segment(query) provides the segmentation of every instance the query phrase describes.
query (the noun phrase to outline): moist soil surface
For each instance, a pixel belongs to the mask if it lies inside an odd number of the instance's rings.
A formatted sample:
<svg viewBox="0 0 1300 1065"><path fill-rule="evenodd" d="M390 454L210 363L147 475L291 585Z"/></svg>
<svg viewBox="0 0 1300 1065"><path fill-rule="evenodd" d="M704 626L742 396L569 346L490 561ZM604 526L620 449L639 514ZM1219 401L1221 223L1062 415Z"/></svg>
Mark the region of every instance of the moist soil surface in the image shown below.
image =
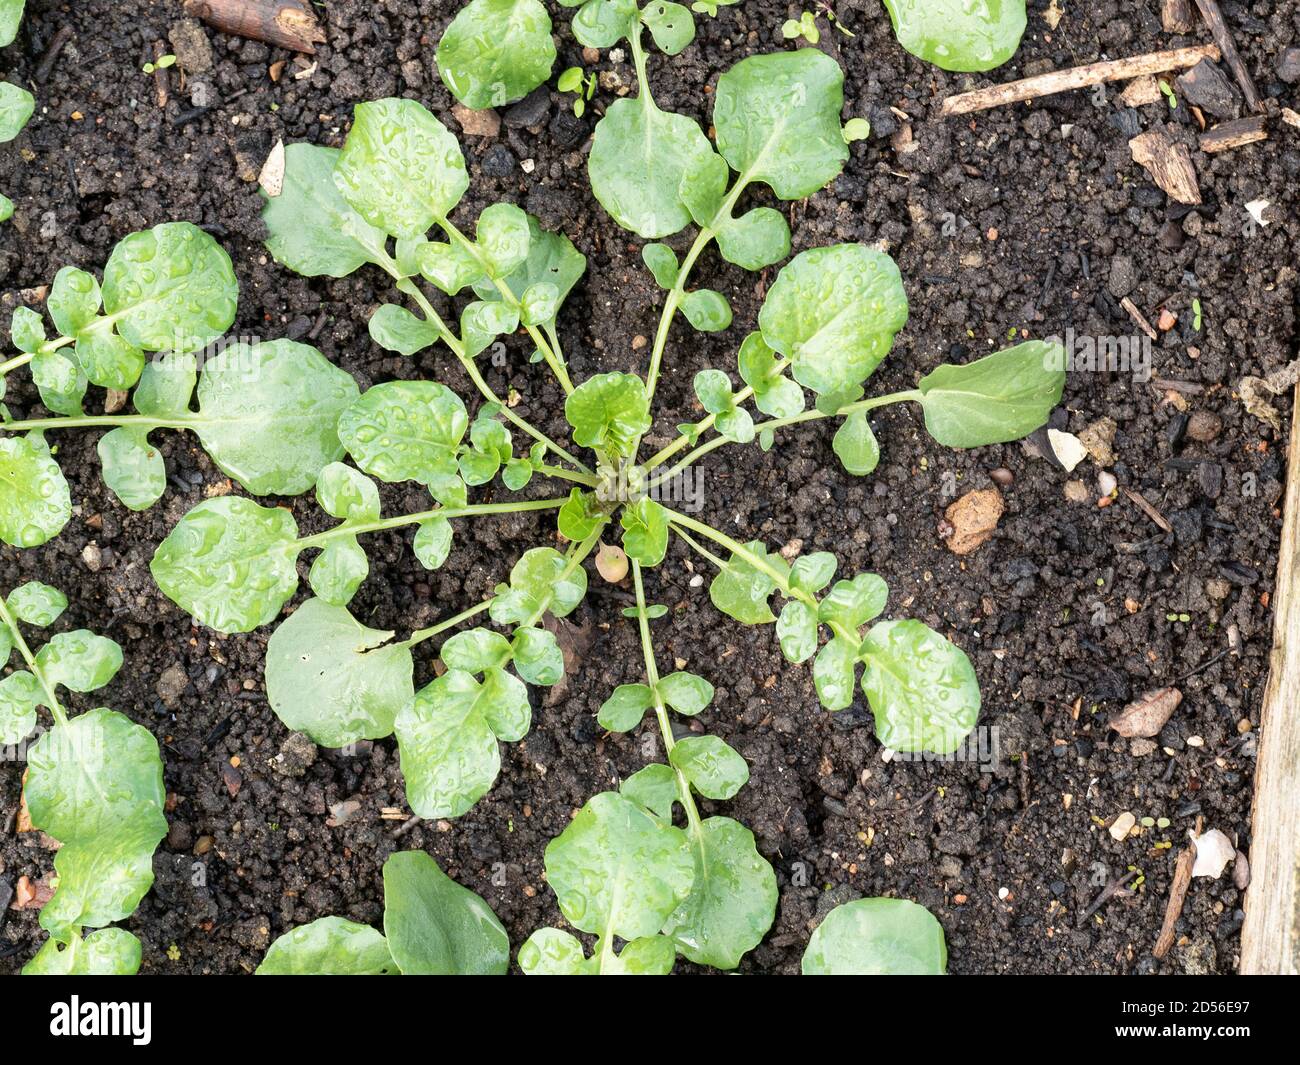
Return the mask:
<svg viewBox="0 0 1300 1065"><path fill-rule="evenodd" d="M747 629L710 607L707 566L677 542L649 579L649 596L671 609L654 627L661 668L692 668L718 686L713 706L689 726L723 737L749 760L752 779L731 803L702 803L749 825L778 876L781 902L770 934L741 963L742 972L795 973L812 926L835 904L865 895L915 898L943 923L953 973L1227 973L1236 965L1244 895L1232 873L1193 882L1168 956L1153 958L1177 855L1198 823L1221 830L1248 854L1255 739L1268 658L1285 440L1241 406L1236 383L1283 368L1295 350L1298 134L1277 122L1270 141L1210 157L1197 151L1191 106L1124 108L1115 86L944 121L939 101L965 88L1096 60L1209 41L1164 33L1156 0L1030 5L1029 29L1014 61L990 76L944 74L902 51L877 0L838 1L845 36L821 20L821 46L845 68L846 116L868 116L874 129L831 188L786 209L796 250L843 241L879 242L899 262L912 314L868 394L907 388L943 360L970 360L1022 338L1138 335L1122 297L1152 321L1178 316L1151 349L1152 383L1125 372L1072 371L1051 426L1076 434L1109 417L1118 499L1103 508L1092 458L1070 474L1025 443L951 452L927 437L917 410L892 406L873 418L884 456L872 478L850 477L833 456L829 421L781 434L773 451L728 446L704 458L701 517L741 539L761 538L773 549L835 551L843 574L878 571L892 587L887 616L915 616L947 634L970 655L984 691L979 737L998 755L953 763L887 760L863 700L837 715L818 707L809 668L786 664L770 627ZM144 973L251 973L278 934L329 913L376 924L382 916L381 864L395 849L422 848L493 906L517 947L537 927L564 924L543 876L543 850L582 803L661 755L653 731L604 735L594 714L614 686L643 676L628 588L599 581L562 629L572 668L557 690L536 689L532 733L503 749L503 770L491 793L456 822L410 822L392 739L331 752L291 736L266 705L262 665L269 629L227 638L195 625L154 587L147 566L155 546L190 506L232 487L186 433L157 433L171 481L162 502L142 514L125 510L101 484L93 430L52 435L77 508L62 536L35 551L3 547L0 588L37 578L65 589L72 605L56 627L88 627L120 642L127 662L108 689L70 700L77 710L109 704L155 732L163 751L170 831L154 858L156 884L126 926L142 939ZM204 225L232 255L241 285L238 335L307 340L365 386L397 377L435 378L478 400L445 349L400 359L370 342L365 321L393 292L374 268L341 280L299 278L265 253L256 173L276 139L342 145L354 103L391 94L416 97L459 133L433 48L459 4L340 0L318 7L328 41L306 58L184 20L178 3L31 0L19 38L0 58L9 78L34 89L39 107L26 131L0 154L0 185L18 207L0 234L0 287L6 307L39 301L59 266L98 269L125 234L174 218ZM600 74L585 117L549 89L503 111L494 136L461 134L473 185L454 217L465 228L491 202L511 200L573 238L589 269L564 309L559 327L574 374L644 369L662 298L640 260L641 242L616 227L591 195L584 168L594 121L636 79L625 51L584 59L556 5L557 70L580 64ZM409 632L483 599L527 547L555 541L552 516L520 515L459 522L450 561L428 573L412 557L409 530L368 537L371 571L352 608L367 624ZM793 47L779 31L797 5L751 0L698 19L699 37L680 55L649 60L657 102L708 124L717 76L745 55ZM694 277L732 300L736 324L714 336L674 327L651 445L667 443L677 423L701 416L690 381L706 365L730 370L775 272L745 273L708 251ZM1300 95L1275 72L1282 49L1300 43L1300 3L1222 5L1263 94L1298 108ZM505 364L482 363L490 383L553 436L566 435L560 392L522 338L508 338ZM52 875L52 841L17 829L22 760L0 766L0 891ZM1127 138L1158 126L1192 147L1204 206L1174 204L1131 159ZM998 484L1007 508L992 539L964 558L946 548L942 514L957 495ZM1105 723L1132 698L1172 684L1183 702L1155 741L1121 740ZM17 971L44 939L33 907L0 913L0 972ZM385 488L387 514L425 509L428 496L415 485ZM7 401L16 418L42 410L24 372L13 376ZM307 496L286 503L307 533L329 522ZM180 60L158 80L140 71L157 44ZM1139 829L1118 842L1107 827L1128 810ZM1165 518L1163 529L1122 491L1137 491ZM60 29L70 30L57 61L39 68ZM1251 223L1246 205L1262 199L1268 224ZM418 663L417 684L432 676L431 652ZM539 478L525 494L554 494Z"/></svg>

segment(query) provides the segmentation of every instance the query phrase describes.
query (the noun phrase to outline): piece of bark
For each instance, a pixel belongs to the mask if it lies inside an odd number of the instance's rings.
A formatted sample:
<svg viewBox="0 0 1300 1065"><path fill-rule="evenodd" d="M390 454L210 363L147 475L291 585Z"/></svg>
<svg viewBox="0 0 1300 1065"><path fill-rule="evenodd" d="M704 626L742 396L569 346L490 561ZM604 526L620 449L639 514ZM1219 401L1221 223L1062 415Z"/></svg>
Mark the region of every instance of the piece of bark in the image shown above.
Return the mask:
<svg viewBox="0 0 1300 1065"><path fill-rule="evenodd" d="M1215 63L1204 59L1199 64L1175 78L1175 88L1178 99L1189 103L1222 120L1236 119L1241 116L1242 100L1241 93Z"/></svg>
<svg viewBox="0 0 1300 1065"><path fill-rule="evenodd" d="M1145 132L1129 141L1132 158L1149 173L1157 185L1173 199L1186 205L1198 205L1202 202L1199 186L1189 150L1185 145L1174 142L1164 130L1156 129Z"/></svg>
<svg viewBox="0 0 1300 1065"><path fill-rule="evenodd" d="M946 526L941 528L946 535L945 544L956 555L965 555L977 549L991 537L996 528L1005 508L1001 493L995 488L970 491L947 507L945 512Z"/></svg>
<svg viewBox="0 0 1300 1065"><path fill-rule="evenodd" d="M1174 531L1171 525L1168 521L1140 492L1121 486L1126 496L1137 506L1163 531L1167 533Z"/></svg>
<svg viewBox="0 0 1300 1065"><path fill-rule="evenodd" d="M1195 20L1192 8L1192 0L1163 0L1162 7L1162 26L1166 32L1176 34L1188 34L1195 28Z"/></svg>
<svg viewBox="0 0 1300 1065"><path fill-rule="evenodd" d="M1247 144L1267 140L1266 117L1257 115L1219 124L1200 136L1199 145L1202 151L1211 154L1236 148Z"/></svg>
<svg viewBox="0 0 1300 1065"><path fill-rule="evenodd" d="M1206 58L1217 60L1221 57L1219 47L1212 45L1201 45L1073 67L949 97L944 100L941 110L944 116L968 113L1087 87L1105 82L1126 81L1146 75L1186 69Z"/></svg>
<svg viewBox="0 0 1300 1065"><path fill-rule="evenodd" d="M1175 943L1175 926L1182 912L1188 888L1192 878L1192 870L1195 860L1195 847L1190 845L1181 851L1177 860L1169 897L1160 933L1152 954L1158 959L1164 958Z"/></svg>
<svg viewBox="0 0 1300 1065"><path fill-rule="evenodd" d="M1182 694L1177 688L1168 687L1147 693L1128 705L1109 721L1110 728L1125 738L1149 738L1157 736L1170 719L1182 700Z"/></svg>
<svg viewBox="0 0 1300 1065"><path fill-rule="evenodd" d="M155 88L155 97L157 105L160 109L165 109L169 96L169 77L167 68L159 64L166 52L166 47L162 41L158 40L152 44L153 66L152 76Z"/></svg>
<svg viewBox="0 0 1300 1065"><path fill-rule="evenodd" d="M186 14L196 17L221 31L309 54L315 54L315 45L325 41L326 37L310 8L297 0L184 0L183 8Z"/></svg>
<svg viewBox="0 0 1300 1065"><path fill-rule="evenodd" d="M1300 129L1300 112L1287 108L1281 108L1281 115L1283 122L1295 128Z"/></svg>
<svg viewBox="0 0 1300 1065"><path fill-rule="evenodd" d="M1234 39L1216 0L1195 0L1196 4L1209 28L1216 44L1242 90L1249 108L1257 112L1263 110L1263 104L1253 80L1236 47Z"/></svg>
<svg viewBox="0 0 1300 1065"><path fill-rule="evenodd" d="M1149 321L1141 312L1129 297L1124 297L1120 302L1122 307L1138 327L1153 341L1158 339L1159 334Z"/></svg>
<svg viewBox="0 0 1300 1065"><path fill-rule="evenodd" d="M1147 105L1160 101L1163 97L1158 79L1152 75L1146 75L1132 81L1121 94L1120 98L1124 105L1130 107L1135 107Z"/></svg>

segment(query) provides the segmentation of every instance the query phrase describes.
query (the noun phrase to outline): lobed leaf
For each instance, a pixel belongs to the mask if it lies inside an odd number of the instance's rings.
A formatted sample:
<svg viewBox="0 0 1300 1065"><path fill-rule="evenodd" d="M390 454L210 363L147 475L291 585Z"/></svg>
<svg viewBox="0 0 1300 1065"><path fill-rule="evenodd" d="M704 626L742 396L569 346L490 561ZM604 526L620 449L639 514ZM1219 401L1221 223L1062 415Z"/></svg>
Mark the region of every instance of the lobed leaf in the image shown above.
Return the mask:
<svg viewBox="0 0 1300 1065"><path fill-rule="evenodd" d="M734 555L724 568L716 575L710 586L710 598L714 605L724 613L746 624L764 624L776 619L769 606L769 600L777 585L770 575L754 567L744 558ZM780 556L769 555L762 541L752 541L744 546L752 553L765 560L779 571L788 573L788 566Z"/></svg>
<svg viewBox="0 0 1300 1065"><path fill-rule="evenodd" d="M566 399L565 416L573 430L573 439L580 445L624 455L630 453L632 442L651 427L649 401L644 381L637 375L618 372L593 375L576 388Z"/></svg>
<svg viewBox="0 0 1300 1065"><path fill-rule="evenodd" d="M511 571L509 586L499 590L488 611L494 622L504 625L534 623L547 610L559 619L575 609L586 594L587 580L585 570L579 565L564 575L568 566L564 557L555 548L530 548L515 564Z"/></svg>
<svg viewBox="0 0 1300 1065"><path fill-rule="evenodd" d="M110 927L93 931L84 938L74 932L65 944L54 938L47 939L38 952L22 969L23 975L78 976L106 976L133 975L137 973L141 962L142 946L137 937L122 928Z"/></svg>
<svg viewBox="0 0 1300 1065"><path fill-rule="evenodd" d="M439 42L436 57L441 80L461 103L472 109L501 107L524 97L549 77L557 53L551 35L552 23L540 0L472 0L454 18Z"/></svg>
<svg viewBox="0 0 1300 1065"><path fill-rule="evenodd" d="M343 445L361 469L387 483L413 480L428 486L458 474L457 451L468 427L468 416L462 401L452 390L435 381L395 381L373 386L342 412L336 429Z"/></svg>

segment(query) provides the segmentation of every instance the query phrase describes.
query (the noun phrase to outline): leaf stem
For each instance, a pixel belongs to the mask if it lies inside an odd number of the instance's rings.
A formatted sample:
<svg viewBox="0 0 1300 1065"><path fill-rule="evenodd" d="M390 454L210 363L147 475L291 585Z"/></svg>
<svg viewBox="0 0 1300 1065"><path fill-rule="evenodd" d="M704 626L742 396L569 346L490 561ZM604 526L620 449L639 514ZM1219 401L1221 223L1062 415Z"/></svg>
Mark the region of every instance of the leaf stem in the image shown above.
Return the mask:
<svg viewBox="0 0 1300 1065"><path fill-rule="evenodd" d="M12 635L14 644L33 675L37 678L46 697L48 706L57 725L65 727L68 723L68 718L55 693L53 685L48 681L43 672L37 665L36 660L24 638L14 617L10 611L3 596L0 596L0 622L6 626Z"/></svg>
<svg viewBox="0 0 1300 1065"><path fill-rule="evenodd" d="M406 640L396 645L385 645L411 648L481 613L489 608L495 597L494 596L482 602L434 625L423 629L417 630Z"/></svg>
<svg viewBox="0 0 1300 1065"><path fill-rule="evenodd" d="M589 535L582 541L573 543L568 550L566 558L566 565L552 584L552 588L545 600L523 625L519 626L525 628L535 626L549 608L554 596L554 588L565 581L581 564L598 542L608 520L607 518L600 521Z"/></svg>
<svg viewBox="0 0 1300 1065"><path fill-rule="evenodd" d="M502 399L494 392L481 375L473 359L468 356L463 345L438 314L420 288L409 277L397 281L396 287L415 301L428 322L436 329L443 340L454 353L473 382L483 396L500 407L503 415L517 427L547 447L583 473L592 475L593 471L587 466L520 416L516 415Z"/></svg>
<svg viewBox="0 0 1300 1065"><path fill-rule="evenodd" d="M652 693L654 710L670 767L671 763L670 755L675 746L670 719L665 705L658 691L659 677L649 626L646 601L640 563L633 558L632 567L637 604L638 624L645 662L647 680ZM692 834L698 838L701 826L699 813L690 790L690 786L683 773L674 766L673 770L677 781L679 794Z"/></svg>
<svg viewBox="0 0 1300 1065"><path fill-rule="evenodd" d="M151 430L160 428L185 429L190 427L189 422L178 419L162 419L138 414L121 415L52 416L45 418L0 422L0 430L13 432L40 431L79 428L138 426Z"/></svg>
<svg viewBox="0 0 1300 1065"><path fill-rule="evenodd" d="M25 353L14 357L0 364L0 376L4 376L12 370L17 369L29 363L33 358L35 353Z"/></svg>
<svg viewBox="0 0 1300 1065"><path fill-rule="evenodd" d="M441 507L419 512L366 522L354 523L345 522L326 531L298 539L296 543L300 550L319 547L334 539L344 536L352 536L398 528L408 525L422 523L439 517L450 519L495 514L527 512L559 509L569 500L561 498L503 503L469 504L462 507Z"/></svg>

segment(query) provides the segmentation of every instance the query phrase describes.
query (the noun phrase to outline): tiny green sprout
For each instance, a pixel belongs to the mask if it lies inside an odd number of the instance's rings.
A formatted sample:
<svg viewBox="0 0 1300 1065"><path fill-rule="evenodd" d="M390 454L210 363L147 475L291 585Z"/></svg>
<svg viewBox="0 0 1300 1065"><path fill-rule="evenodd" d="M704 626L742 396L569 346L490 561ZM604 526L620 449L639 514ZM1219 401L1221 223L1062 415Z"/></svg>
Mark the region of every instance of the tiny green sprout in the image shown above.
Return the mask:
<svg viewBox="0 0 1300 1065"><path fill-rule="evenodd" d="M1169 107L1171 111L1176 110L1178 106L1177 98L1171 86L1166 82L1162 80L1157 83L1161 91L1167 99Z"/></svg>
<svg viewBox="0 0 1300 1065"><path fill-rule="evenodd" d="M558 91L566 93L571 92L575 94L572 106L574 115L579 118L585 113L586 103L592 99L597 85L596 74L584 75L582 67L569 67L561 74L557 82ZM542 360L540 354L537 361Z"/></svg>
<svg viewBox="0 0 1300 1065"><path fill-rule="evenodd" d="M798 20L788 19L782 24L782 36L789 41L801 37L809 43L814 45L820 41L820 32L816 26L814 13L807 11L803 11Z"/></svg>
<svg viewBox="0 0 1300 1065"><path fill-rule="evenodd" d="M1007 339L1010 340L1015 338L1017 330L1017 327L1013 326L1008 329L1007 335Z"/></svg>
<svg viewBox="0 0 1300 1065"><path fill-rule="evenodd" d="M1193 316L1193 328L1195 332L1200 332L1202 328L1203 316L1202 304L1199 298L1193 298L1192 302Z"/></svg>
<svg viewBox="0 0 1300 1065"><path fill-rule="evenodd" d="M825 0L819 0L818 6L829 23L833 26L843 35L850 38L855 38L856 34L847 29L837 17L831 5Z"/></svg>
<svg viewBox="0 0 1300 1065"><path fill-rule="evenodd" d="M1170 819L1166 817L1161 817L1156 820L1156 827L1163 830L1169 828L1171 824Z"/></svg>
<svg viewBox="0 0 1300 1065"><path fill-rule="evenodd" d="M171 53L160 57L156 61L145 63L142 69L143 73L148 74L152 74L157 71L169 68L177 62L177 57Z"/></svg>
<svg viewBox="0 0 1300 1065"><path fill-rule="evenodd" d="M842 135L846 143L851 143L867 139L871 132L871 125L868 119L860 117L854 117L846 122L843 128Z"/></svg>

